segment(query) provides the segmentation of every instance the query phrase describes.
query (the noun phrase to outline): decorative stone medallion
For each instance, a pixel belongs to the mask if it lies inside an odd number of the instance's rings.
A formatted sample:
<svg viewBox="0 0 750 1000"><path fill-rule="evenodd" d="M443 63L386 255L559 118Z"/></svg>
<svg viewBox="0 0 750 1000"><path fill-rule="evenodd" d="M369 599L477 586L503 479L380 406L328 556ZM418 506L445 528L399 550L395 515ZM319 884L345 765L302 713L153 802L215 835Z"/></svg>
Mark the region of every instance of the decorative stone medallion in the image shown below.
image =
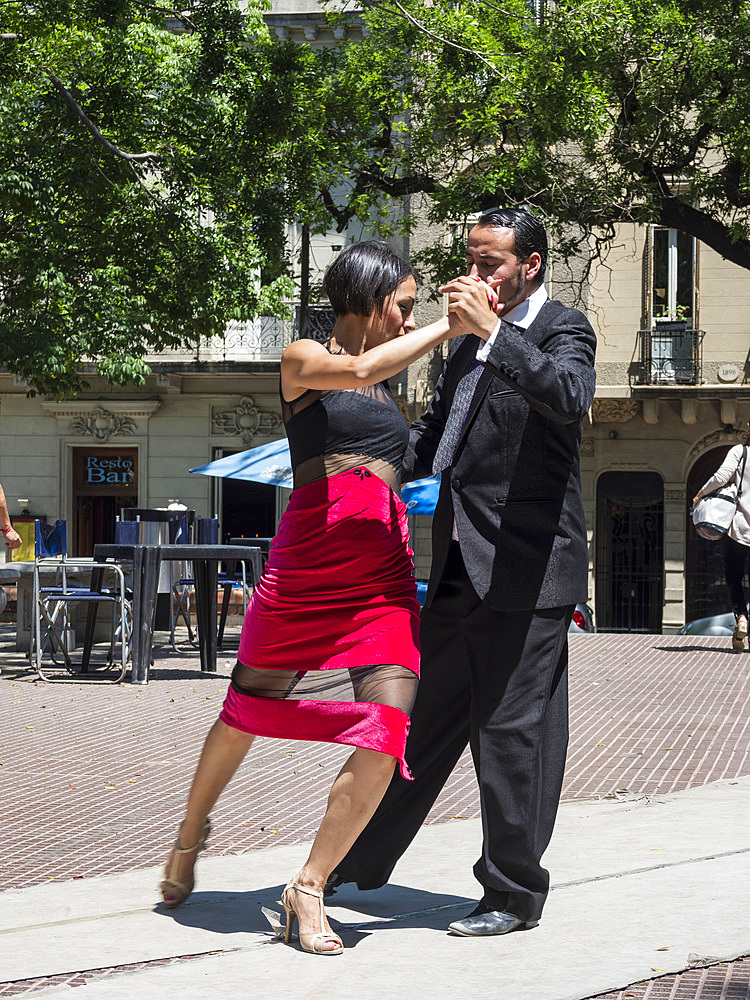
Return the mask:
<svg viewBox="0 0 750 1000"><path fill-rule="evenodd" d="M717 374L719 381L727 383L736 382L740 377L740 369L737 365L730 363L720 364L717 370Z"/></svg>
<svg viewBox="0 0 750 1000"><path fill-rule="evenodd" d="M87 414L78 417L71 422L70 427L71 431L80 435L91 436L98 442L107 442L113 436L132 435L136 432L136 422L128 416L116 414L102 408L95 408Z"/></svg>
<svg viewBox="0 0 750 1000"><path fill-rule="evenodd" d="M272 411L262 410L256 406L252 396L241 397L239 404L230 410L222 410L214 409L212 413L212 424L214 433L240 437L243 444L250 445L256 435L267 436L281 425L282 421L280 415Z"/></svg>

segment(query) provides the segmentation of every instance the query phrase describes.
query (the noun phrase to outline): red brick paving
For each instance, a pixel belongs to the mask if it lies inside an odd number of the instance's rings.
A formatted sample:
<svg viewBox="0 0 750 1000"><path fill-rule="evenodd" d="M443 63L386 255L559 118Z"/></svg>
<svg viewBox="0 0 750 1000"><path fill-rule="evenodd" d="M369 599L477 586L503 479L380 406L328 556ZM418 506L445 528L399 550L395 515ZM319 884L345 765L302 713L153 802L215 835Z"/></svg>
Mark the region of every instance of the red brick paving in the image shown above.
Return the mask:
<svg viewBox="0 0 750 1000"><path fill-rule="evenodd" d="M7 627L0 648L0 797L6 805L0 873L0 888L25 887L50 880L88 877L160 864L174 835L203 737L220 709L233 656L220 653L218 676L200 674L197 654L177 655L161 644L149 686L44 685L23 669L23 660L13 652ZM571 739L563 798L670 792L724 778L750 774L750 654L732 655L727 638L688 636L571 635ZM259 739L216 809L209 851L218 856L311 839L318 825L332 779L349 751L339 746ZM749 962L666 977L677 992L646 993L660 980L607 996L607 1000L631 995L641 1000L690 997L705 1000L747 1000ZM465 754L427 819L431 824L479 814L471 759ZM719 993L713 987L718 975L725 975ZM0 984L0 997L14 984Z"/></svg>
<svg viewBox="0 0 750 1000"><path fill-rule="evenodd" d="M220 675L200 675L196 654L182 657L160 648L152 682L147 686L44 685L28 674L3 674L0 689L0 794L7 805L0 879L2 888L28 886L44 881L111 873L160 863L174 834L203 737L220 709L232 658L220 657ZM715 637L599 635L571 637L571 738L564 798L611 795L624 790L637 794L662 793L750 773L750 656L727 653L728 641ZM322 814L331 780L349 751L340 746L259 739L216 810L210 852L224 854L310 839ZM471 759L465 754L427 820L434 824L456 816L477 817L478 805Z"/></svg>
<svg viewBox="0 0 750 1000"><path fill-rule="evenodd" d="M623 990L605 994L590 1000L750 1000L750 958L746 957L735 962L698 969L692 969L677 975L667 976L632 985Z"/></svg>
<svg viewBox="0 0 750 1000"><path fill-rule="evenodd" d="M64 986L73 987L90 985L104 976L132 972L151 967L171 965L217 953L215 951L202 954L167 958L144 962L133 963L121 966L98 969L16 981L12 982L0 983L0 998L11 997L54 986Z"/></svg>
<svg viewBox="0 0 750 1000"><path fill-rule="evenodd" d="M597 635L573 637L571 648L571 736L564 798L600 796L621 787L641 794L654 792L667 793L712 781L750 774L750 654L731 654L729 640L718 637Z"/></svg>
<svg viewBox="0 0 750 1000"><path fill-rule="evenodd" d="M689 970L681 974L667 976L634 984L625 989L590 998L587 1000L750 1000L750 956L731 963L724 963L706 968ZM71 987L92 985L103 976L136 971L145 968L175 964L216 953L210 952L203 955L195 955L170 958L68 974L24 980L0 984L0 997L11 997L53 986L64 985Z"/></svg>

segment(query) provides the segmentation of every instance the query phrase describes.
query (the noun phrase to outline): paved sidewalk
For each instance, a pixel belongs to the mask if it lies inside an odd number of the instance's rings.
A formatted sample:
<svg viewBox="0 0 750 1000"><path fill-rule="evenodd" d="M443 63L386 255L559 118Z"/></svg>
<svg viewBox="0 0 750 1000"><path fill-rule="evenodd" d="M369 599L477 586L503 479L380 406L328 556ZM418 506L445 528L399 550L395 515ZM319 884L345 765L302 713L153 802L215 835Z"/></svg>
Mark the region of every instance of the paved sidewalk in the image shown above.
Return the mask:
<svg viewBox="0 0 750 1000"><path fill-rule="evenodd" d="M478 892L469 871L478 846L477 804L471 762L464 757L422 831L424 848L411 850L396 873L403 890L386 889L376 930L366 910L378 894L339 895L330 914L351 928L344 936L351 953L333 963L345 989L350 974L371 972L387 996L383 966L413 976L441 966L454 994L518 998L584 997L689 966L691 952L703 963L750 953L750 936L737 888L747 883L748 830L737 825L748 784L712 784L750 775L750 656L732 656L725 640L685 636L573 636L571 681L572 737L562 814L549 859L556 885L543 924L531 933L467 944L438 933ZM147 997L218 988L225 978L262 975L269 981L303 970L311 998L333 972L312 968L313 958L275 945L258 921L258 902L271 905L318 824L328 787L346 749L283 741L261 740L219 805L210 849L201 860L199 892L169 919L153 911L153 887L175 829L202 736L218 712L227 678L199 675L196 654L180 658L160 647L154 681L146 688L41 685L14 670L13 657L2 652L0 790L7 807L0 878L4 887L27 888L1 896L2 910L30 907L40 927L33 940L57 942L59 921L61 941L92 940L91 951L84 955L53 945L59 966L37 947L10 947L18 917L11 917L0 942L13 964L0 964L0 995L57 995L55 983L88 983L87 996L117 997L121 983ZM750 962L734 963L632 987L611 997L712 997L735 1000L750 996ZM654 830L645 864L633 825L644 796L667 796L658 815L683 818ZM162 941L154 926L177 928L176 945L145 954L134 945ZM98 914L95 926L122 919L130 929L101 937L80 931ZM698 837L673 863L661 864L691 828ZM621 867L588 848L584 865L583 845L603 843ZM653 955L653 920L669 952ZM215 928L222 920L234 921L231 935ZM462 989L470 974L479 975L475 988ZM529 969L542 993L530 994ZM18 956L29 952L35 960L20 966ZM213 959L188 956L221 950ZM474 962L480 947L489 964ZM691 787L688 797L668 794ZM399 935L380 933L384 923ZM639 940L624 946L632 930ZM710 919L705 902L718 908ZM661 982L670 992L652 992Z"/></svg>
<svg viewBox="0 0 750 1000"><path fill-rule="evenodd" d="M470 869L482 836L478 820L425 827L397 871L393 885L366 894L348 886L335 896L328 910L349 951L340 961L323 963L277 942L260 907L277 910L282 881L300 863L300 845L265 849L247 855L208 859L201 864L199 886L188 903L174 913L153 905L153 886L160 876L157 869L8 892L0 927L4 966L16 980L92 967L104 953L113 965L193 954L208 956L169 969L149 968L96 983L97 997L160 996L167 987L196 1000L205 993L228 1000L254 982L253 996L272 999L277 993L312 1000L324 988L370 1000L395 995L400 985L429 971L434 1000L449 1000L456 995L554 1000L572 1000L655 975L655 970L676 971L694 964L731 959L750 949L750 922L743 908L732 923L725 920L726 906L738 887L750 884L750 777L650 799L564 802L549 862L556 876L543 923L532 932L478 941L446 937L446 924L471 907L475 889ZM41 991L39 997L66 995L68 986ZM702 903L686 907L685 885ZM708 835L703 818L710 814L715 826Z"/></svg>

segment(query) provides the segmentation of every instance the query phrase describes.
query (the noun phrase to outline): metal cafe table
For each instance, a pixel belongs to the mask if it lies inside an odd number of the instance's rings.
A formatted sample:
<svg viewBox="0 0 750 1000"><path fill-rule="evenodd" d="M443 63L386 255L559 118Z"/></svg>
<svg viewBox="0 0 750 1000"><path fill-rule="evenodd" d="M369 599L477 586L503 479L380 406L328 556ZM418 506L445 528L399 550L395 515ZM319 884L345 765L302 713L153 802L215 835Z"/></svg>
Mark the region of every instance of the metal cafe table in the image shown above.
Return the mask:
<svg viewBox="0 0 750 1000"><path fill-rule="evenodd" d="M142 545L101 543L94 546L94 561L104 562L108 559L133 563L133 597L132 684L147 684L149 676L156 611L159 574L162 561L190 561L193 565L193 576L195 581L197 624L201 671L216 672L217 650L217 612L218 566L220 561L252 560L257 553L256 547L218 544L184 544ZM92 608L87 625L82 667L83 672L87 670L96 611Z"/></svg>

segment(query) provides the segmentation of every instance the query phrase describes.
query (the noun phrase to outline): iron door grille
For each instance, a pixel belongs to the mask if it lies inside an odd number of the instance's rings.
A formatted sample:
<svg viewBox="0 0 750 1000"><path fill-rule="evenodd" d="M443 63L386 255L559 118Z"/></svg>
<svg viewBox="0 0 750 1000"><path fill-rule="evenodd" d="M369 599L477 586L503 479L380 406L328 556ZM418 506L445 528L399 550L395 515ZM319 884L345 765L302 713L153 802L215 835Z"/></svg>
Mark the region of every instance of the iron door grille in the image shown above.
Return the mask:
<svg viewBox="0 0 750 1000"><path fill-rule="evenodd" d="M605 473L599 478L597 489L596 604L597 628L604 631L661 633L664 590L663 527L663 482L659 474L646 472L624 473Z"/></svg>

